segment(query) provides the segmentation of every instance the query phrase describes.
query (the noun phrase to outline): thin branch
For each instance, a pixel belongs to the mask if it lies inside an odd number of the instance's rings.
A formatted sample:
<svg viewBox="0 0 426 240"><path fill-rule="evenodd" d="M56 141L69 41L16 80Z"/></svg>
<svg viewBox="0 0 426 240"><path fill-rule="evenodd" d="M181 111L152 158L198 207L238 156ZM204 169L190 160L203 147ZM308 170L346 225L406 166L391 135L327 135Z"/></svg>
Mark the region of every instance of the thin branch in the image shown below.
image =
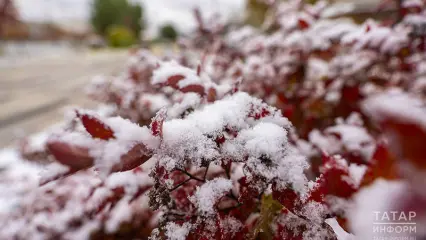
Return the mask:
<svg viewBox="0 0 426 240"><path fill-rule="evenodd" d="M193 179L191 178L189 178L185 180L175 186L171 189L168 190L171 192L175 190L181 186L185 184L191 180Z"/></svg>
<svg viewBox="0 0 426 240"><path fill-rule="evenodd" d="M210 162L207 166L203 177L205 183L207 175L210 165Z"/></svg>
<svg viewBox="0 0 426 240"><path fill-rule="evenodd" d="M230 171L231 167L231 165L229 168L225 168L225 173L228 179L231 179Z"/></svg>
<svg viewBox="0 0 426 240"><path fill-rule="evenodd" d="M181 169L176 169L179 171L180 171L192 179L202 182L205 182L205 180L198 178L194 176L185 170Z"/></svg>

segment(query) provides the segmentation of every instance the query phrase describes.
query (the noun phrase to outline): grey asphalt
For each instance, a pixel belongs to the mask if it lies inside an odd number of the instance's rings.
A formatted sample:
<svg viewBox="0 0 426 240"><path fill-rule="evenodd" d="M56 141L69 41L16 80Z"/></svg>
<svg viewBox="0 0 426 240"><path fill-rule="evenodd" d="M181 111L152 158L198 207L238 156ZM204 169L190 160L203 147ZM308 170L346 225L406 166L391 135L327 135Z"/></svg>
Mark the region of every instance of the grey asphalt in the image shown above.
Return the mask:
<svg viewBox="0 0 426 240"><path fill-rule="evenodd" d="M128 56L126 51L105 51L103 52L83 52L58 56L34 58L11 64L0 66L0 147L5 147L10 145L23 136L38 132L60 121L63 117L64 108L70 105L74 105L90 108L95 106L94 102L87 98L84 92L84 88L90 81L92 77L98 74L113 74L122 70Z"/></svg>

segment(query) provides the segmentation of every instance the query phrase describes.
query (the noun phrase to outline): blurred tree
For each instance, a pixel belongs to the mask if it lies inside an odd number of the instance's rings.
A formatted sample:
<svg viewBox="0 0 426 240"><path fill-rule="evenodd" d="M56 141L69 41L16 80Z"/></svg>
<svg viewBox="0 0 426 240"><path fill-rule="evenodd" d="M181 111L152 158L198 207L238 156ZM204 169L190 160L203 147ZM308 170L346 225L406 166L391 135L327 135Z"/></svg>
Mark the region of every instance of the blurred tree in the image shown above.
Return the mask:
<svg viewBox="0 0 426 240"><path fill-rule="evenodd" d="M16 9L12 0L0 0L0 39L3 38L3 27L12 22L13 22L17 21L18 17L18 14Z"/></svg>
<svg viewBox="0 0 426 240"><path fill-rule="evenodd" d="M107 30L107 34L108 44L112 47L120 48L121 47L128 47L136 43L136 38L133 32L130 28L124 26L114 25L110 26Z"/></svg>
<svg viewBox="0 0 426 240"><path fill-rule="evenodd" d="M131 18L128 18L129 23L126 23L126 26L130 26L128 27L133 30L136 36L140 36L142 30L144 26L143 25L144 21L143 14L143 9L141 5L134 5L130 7L129 11L131 15Z"/></svg>
<svg viewBox="0 0 426 240"><path fill-rule="evenodd" d="M175 30L174 26L170 24L165 24L167 25L162 26L160 32L161 37L168 40L175 41L178 35L176 30Z"/></svg>
<svg viewBox="0 0 426 240"><path fill-rule="evenodd" d="M92 8L92 12L91 21L93 26L97 33L106 37L108 28L115 25L121 25L125 26L131 30L136 36L140 36L140 34L143 28L143 10L142 5L132 4L127 0L94 0Z"/></svg>

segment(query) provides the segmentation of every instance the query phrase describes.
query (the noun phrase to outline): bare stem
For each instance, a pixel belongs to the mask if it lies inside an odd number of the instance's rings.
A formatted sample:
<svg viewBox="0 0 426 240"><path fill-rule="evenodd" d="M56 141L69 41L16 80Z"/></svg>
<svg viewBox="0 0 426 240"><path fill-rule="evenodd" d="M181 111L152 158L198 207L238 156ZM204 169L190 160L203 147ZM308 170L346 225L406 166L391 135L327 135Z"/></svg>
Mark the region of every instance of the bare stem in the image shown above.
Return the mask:
<svg viewBox="0 0 426 240"><path fill-rule="evenodd" d="M193 179L201 182L205 182L205 180L198 178L194 176L185 170L181 169L176 169L180 171L189 177L191 178L189 179Z"/></svg>
<svg viewBox="0 0 426 240"><path fill-rule="evenodd" d="M185 184L191 180L193 179L191 178L189 178L185 180L175 186L171 189L169 191L171 192L175 190L181 186Z"/></svg>
<svg viewBox="0 0 426 240"><path fill-rule="evenodd" d="M210 165L210 162L207 166L203 177L205 183L207 175Z"/></svg>

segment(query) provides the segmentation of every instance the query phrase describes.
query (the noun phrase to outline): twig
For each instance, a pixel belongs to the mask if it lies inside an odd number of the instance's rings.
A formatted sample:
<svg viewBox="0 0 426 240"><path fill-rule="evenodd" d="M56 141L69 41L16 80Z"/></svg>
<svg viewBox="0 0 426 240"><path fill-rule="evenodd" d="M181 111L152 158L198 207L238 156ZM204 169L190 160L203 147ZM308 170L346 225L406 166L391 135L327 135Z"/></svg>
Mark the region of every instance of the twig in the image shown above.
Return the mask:
<svg viewBox="0 0 426 240"><path fill-rule="evenodd" d="M192 179L202 182L205 182L205 180L198 178L194 176L185 170L181 169L176 169L180 171Z"/></svg>
<svg viewBox="0 0 426 240"><path fill-rule="evenodd" d="M205 183L207 175L210 165L210 162L207 166L203 177Z"/></svg>
<svg viewBox="0 0 426 240"><path fill-rule="evenodd" d="M175 190L181 186L185 184L191 180L193 179L191 178L189 178L185 180L175 186L171 189L169 191L171 192Z"/></svg>

